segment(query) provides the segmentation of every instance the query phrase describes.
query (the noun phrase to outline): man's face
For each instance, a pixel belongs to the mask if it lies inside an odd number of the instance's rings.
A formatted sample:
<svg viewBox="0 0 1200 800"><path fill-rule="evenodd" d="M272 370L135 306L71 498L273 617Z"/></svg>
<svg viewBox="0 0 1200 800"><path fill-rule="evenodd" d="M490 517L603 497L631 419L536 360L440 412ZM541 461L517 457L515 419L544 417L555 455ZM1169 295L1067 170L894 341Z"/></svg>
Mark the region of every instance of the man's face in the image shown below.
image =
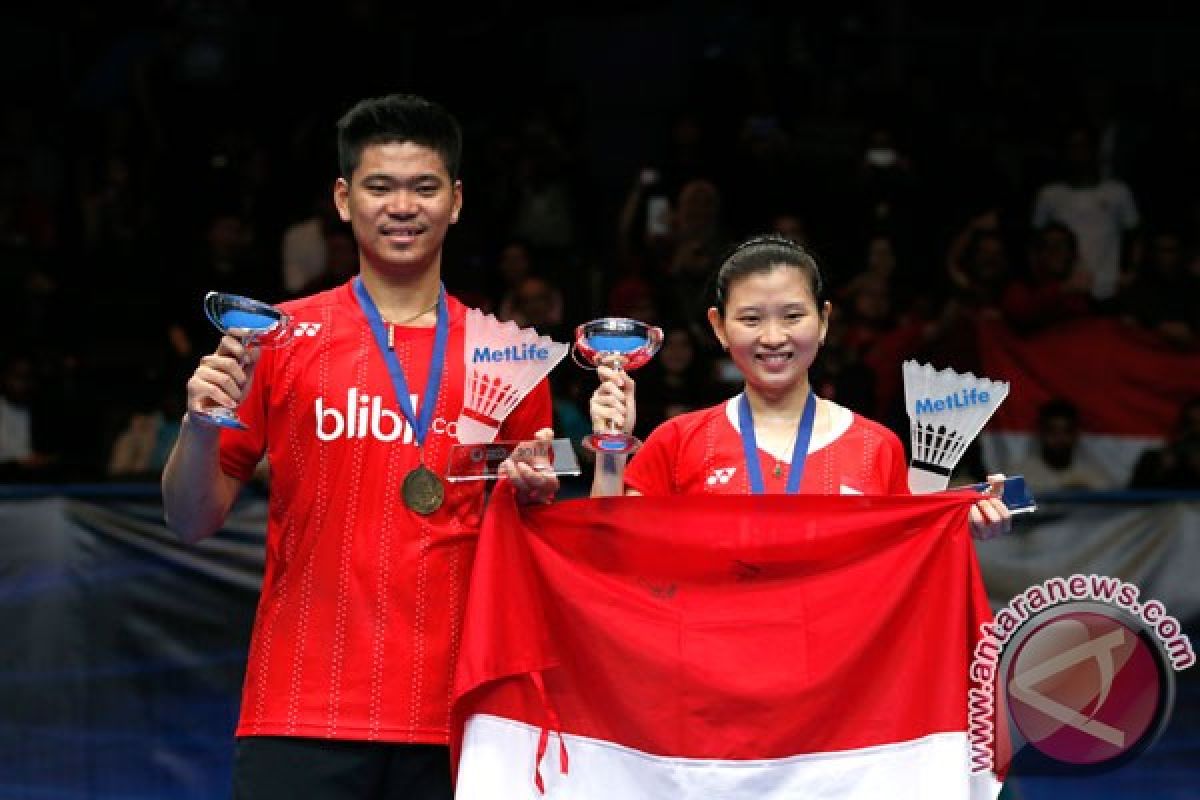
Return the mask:
<svg viewBox="0 0 1200 800"><path fill-rule="evenodd" d="M1046 274L1056 278L1065 278L1071 273L1075 259L1073 244L1068 235L1065 231L1051 229L1040 234L1036 246L1035 256L1040 262Z"/></svg>
<svg viewBox="0 0 1200 800"><path fill-rule="evenodd" d="M1075 171L1084 171L1092 169L1096 166L1096 155L1095 146L1088 134L1083 131L1076 131L1067 138L1065 151L1067 164Z"/></svg>
<svg viewBox="0 0 1200 800"><path fill-rule="evenodd" d="M515 295L515 307L517 314L526 324L536 326L549 326L557 323L553 289L549 284L539 278L527 278L519 287Z"/></svg>
<svg viewBox="0 0 1200 800"><path fill-rule="evenodd" d="M1041 445L1044 459L1049 465L1064 467L1069 464L1078 439L1077 427L1071 420L1064 417L1053 417L1043 422L1041 428Z"/></svg>
<svg viewBox="0 0 1200 800"><path fill-rule="evenodd" d="M435 150L411 142L371 144L363 149L359 164L349 181L339 178L335 186L334 199L340 218L350 223L362 257L364 269L368 265L382 272L409 271L440 263L441 248L449 225L457 221L462 205L462 182L452 181L442 158Z"/></svg>

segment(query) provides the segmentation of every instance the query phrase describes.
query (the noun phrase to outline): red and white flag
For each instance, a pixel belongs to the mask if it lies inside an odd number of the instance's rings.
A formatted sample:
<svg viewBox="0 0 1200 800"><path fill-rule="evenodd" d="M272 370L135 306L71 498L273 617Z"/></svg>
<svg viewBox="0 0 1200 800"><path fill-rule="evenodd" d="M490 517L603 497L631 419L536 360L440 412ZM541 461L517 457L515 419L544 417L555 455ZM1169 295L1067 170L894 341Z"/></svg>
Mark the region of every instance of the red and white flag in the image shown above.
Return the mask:
<svg viewBox="0 0 1200 800"><path fill-rule="evenodd" d="M980 321L978 340L983 373L992 379L1010 382L1009 395L992 419L982 440L988 464L999 471L1019 462L1033 444L1039 408L1050 399L1065 399L1080 411L1081 451L1098 467L1105 469L1116 486L1126 485L1138 457L1146 448L1157 446L1174 430L1183 403L1200 395L1200 354L1169 347L1154 335L1112 318L1096 318L1067 322L1027 336L1018 335L1002 324Z"/></svg>
<svg viewBox="0 0 1200 800"><path fill-rule="evenodd" d="M705 496L580 500L518 510L504 484L492 498L477 552L456 679L454 748L458 800L533 798L596 800L655 798L995 798L1001 784L991 772L972 774L968 726L969 667L980 624L992 619L965 519L975 495L956 493L921 497Z"/></svg>

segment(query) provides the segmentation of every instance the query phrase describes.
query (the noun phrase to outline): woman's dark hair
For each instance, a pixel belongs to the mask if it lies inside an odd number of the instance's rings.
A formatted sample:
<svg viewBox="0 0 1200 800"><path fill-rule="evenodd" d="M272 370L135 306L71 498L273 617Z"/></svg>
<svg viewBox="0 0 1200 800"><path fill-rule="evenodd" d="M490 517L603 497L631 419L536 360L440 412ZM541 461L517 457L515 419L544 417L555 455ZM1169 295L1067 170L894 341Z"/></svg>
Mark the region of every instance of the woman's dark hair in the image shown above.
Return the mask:
<svg viewBox="0 0 1200 800"><path fill-rule="evenodd" d="M804 273L808 279L819 311L827 300L824 282L819 268L814 258L803 246L788 238L773 233L753 237L737 245L723 258L715 279L715 304L719 314L724 316L729 287L734 281L746 275L769 272L779 266L795 267Z"/></svg>

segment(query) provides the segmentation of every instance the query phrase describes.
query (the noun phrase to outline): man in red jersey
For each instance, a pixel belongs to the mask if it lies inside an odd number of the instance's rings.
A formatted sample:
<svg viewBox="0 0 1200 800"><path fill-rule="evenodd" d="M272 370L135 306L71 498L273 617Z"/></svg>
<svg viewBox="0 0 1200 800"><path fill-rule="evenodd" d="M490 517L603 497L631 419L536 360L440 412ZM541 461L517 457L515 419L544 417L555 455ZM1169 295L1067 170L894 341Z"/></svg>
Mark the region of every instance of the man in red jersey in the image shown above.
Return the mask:
<svg viewBox="0 0 1200 800"><path fill-rule="evenodd" d="M339 215L352 228L359 250L360 274L345 285L280 306L296 321L288 345L259 351L226 334L214 354L204 357L188 383L188 412L162 480L167 522L181 537L194 542L217 530L258 461L266 454L271 476L266 568L243 692L234 774L236 798L451 798L447 747L453 664L457 654L465 592L484 500L480 482L450 484L442 480L463 399L464 306L441 287L443 238L462 210L461 131L455 119L441 107L416 96L394 95L361 101L338 122L340 174L333 191ZM498 439L549 438L551 395L545 379L504 421ZM215 407L236 408L246 430L214 427L204 414Z"/></svg>

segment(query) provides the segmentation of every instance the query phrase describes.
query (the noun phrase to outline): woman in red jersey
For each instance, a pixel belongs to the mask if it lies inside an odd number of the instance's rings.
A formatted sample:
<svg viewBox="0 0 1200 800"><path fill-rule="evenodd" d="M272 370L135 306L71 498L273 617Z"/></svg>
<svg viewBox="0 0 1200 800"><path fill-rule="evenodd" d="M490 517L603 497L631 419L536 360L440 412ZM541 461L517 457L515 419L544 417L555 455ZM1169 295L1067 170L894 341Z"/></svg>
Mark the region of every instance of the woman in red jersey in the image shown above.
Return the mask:
<svg viewBox="0 0 1200 800"><path fill-rule="evenodd" d="M890 429L815 395L808 372L824 342L831 310L817 264L801 246L780 236L753 237L736 248L721 265L716 278L716 305L706 312L713 331L745 379L744 392L713 407L678 416L657 427L634 456L606 455L599 456L591 495L799 493L812 494L907 494L907 461L902 443ZM589 404L596 431L633 430L635 419L635 385L627 373L600 366L601 383ZM972 535L989 539L1011 528L1010 512L999 498L985 496L969 512Z"/></svg>

